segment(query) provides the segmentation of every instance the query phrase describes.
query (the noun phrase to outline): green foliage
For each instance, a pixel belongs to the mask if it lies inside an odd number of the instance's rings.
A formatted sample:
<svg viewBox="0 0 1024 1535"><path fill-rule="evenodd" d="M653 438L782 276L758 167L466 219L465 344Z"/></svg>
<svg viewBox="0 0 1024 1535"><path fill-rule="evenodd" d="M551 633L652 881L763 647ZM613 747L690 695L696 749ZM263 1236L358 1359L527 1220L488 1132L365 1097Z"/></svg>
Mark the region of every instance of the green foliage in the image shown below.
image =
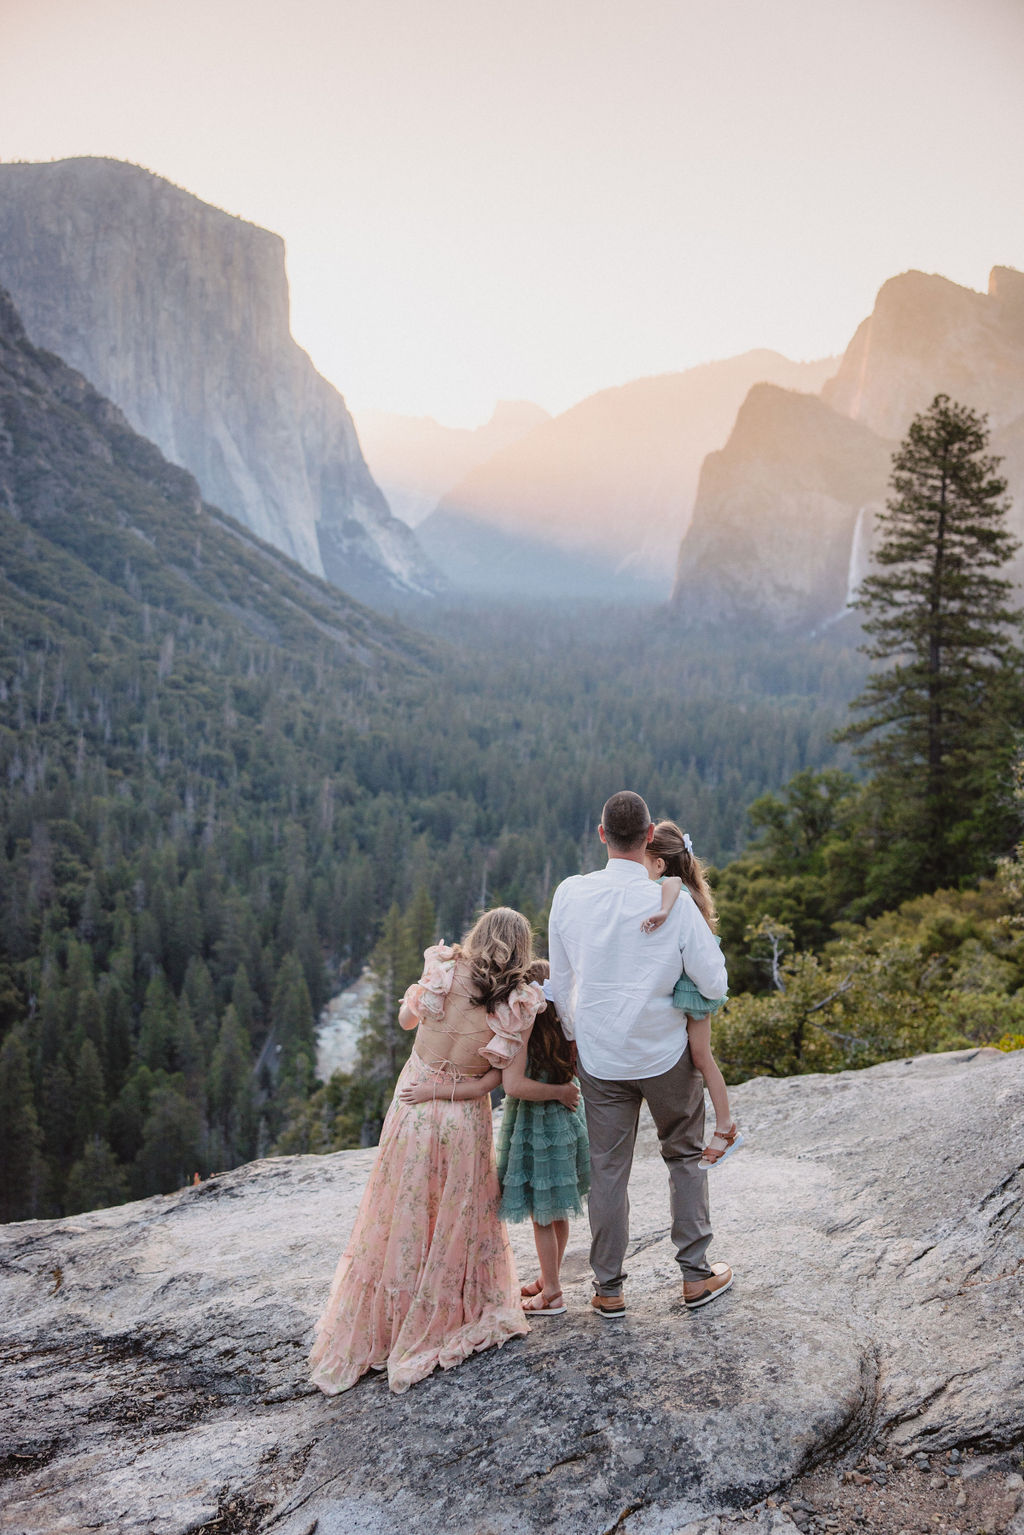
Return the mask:
<svg viewBox="0 0 1024 1535"><path fill-rule="evenodd" d="M68 1176L64 1202L67 1213L72 1214L97 1208L105 1208L124 1202L128 1196L128 1181L125 1169L118 1161L108 1143L97 1136L86 1141L81 1157L71 1166Z"/></svg>
<svg viewBox="0 0 1024 1535"><path fill-rule="evenodd" d="M853 706L865 716L845 731L874 771L873 799L884 829L875 849L889 897L939 886L953 867L968 877L988 871L1009 826L995 791L1009 764L1013 746L1013 721L1020 714L1022 654L1012 638L1022 615L1008 604L1013 584L999 574L1020 546L1006 528L1006 482L996 474L997 460L986 456L987 436L983 417L939 394L927 411L916 417L893 461L892 495L880 520L885 535L874 557L881 570L864 579L857 604L866 614L867 655L886 664L870 675L866 689Z"/></svg>
<svg viewBox="0 0 1024 1535"><path fill-rule="evenodd" d="M1014 933L962 908L875 938L869 952L844 930L834 953L835 925L878 913L904 891L896 825L901 803L883 774L865 787L838 770L833 734L865 670L842 637L721 644L680 632L668 616L593 607L434 611L420 636L353 604L199 501L195 486L56 360L5 333L0 322L0 400L13 448L0 462L0 1129L7 1212L42 1215L171 1188L266 1150L321 1150L372 1142L412 1039L396 1028L397 1003L431 940L461 935L480 905L508 902L540 924L556 882L600 861L594 823L607 793L629 784L643 789L654 812L683 822L702 856L715 860L725 950L739 995L723 1018L735 1071L864 1061L909 1039L986 1038L1016 1026ZM315 1080L315 1017L332 988L355 977L369 958L379 982L354 1073ZM981 711L971 771L974 847L954 868L968 881L1001 850L999 711ZM776 953L785 993L771 987L772 941L788 928L793 939ZM891 1027L870 999L875 985L898 1010ZM897 1000L902 983L930 999L917 1010ZM927 967L943 941L944 993ZM992 997L1004 998L1002 1024L984 1016Z"/></svg>
<svg viewBox="0 0 1024 1535"><path fill-rule="evenodd" d="M864 793L849 774L830 768L820 773L804 769L778 794L761 795L750 808L749 818L758 835L750 850L713 876L723 947L729 958L732 991L760 991L768 984L766 967L771 951L767 928L774 925L788 929L788 948L818 949L831 938L834 923L863 889L863 858L856 855L857 812Z"/></svg>
<svg viewBox="0 0 1024 1535"><path fill-rule="evenodd" d="M1006 925L1007 902L997 883L989 881L972 890L932 892L864 924L840 924L841 935L819 952L780 952L775 987L767 995L735 995L712 1023L715 1054L729 1081L756 1075L785 1075L868 1066L895 1057L985 1043L1003 1031L1012 1032L1024 1025L1024 936ZM754 946L785 932L768 924L750 937Z"/></svg>
<svg viewBox="0 0 1024 1535"><path fill-rule="evenodd" d="M43 1138L34 1105L28 1055L23 1029L14 1029L8 1033L0 1048L0 1165L4 1170L0 1182L0 1222L34 1217L40 1209L44 1168L41 1152Z"/></svg>

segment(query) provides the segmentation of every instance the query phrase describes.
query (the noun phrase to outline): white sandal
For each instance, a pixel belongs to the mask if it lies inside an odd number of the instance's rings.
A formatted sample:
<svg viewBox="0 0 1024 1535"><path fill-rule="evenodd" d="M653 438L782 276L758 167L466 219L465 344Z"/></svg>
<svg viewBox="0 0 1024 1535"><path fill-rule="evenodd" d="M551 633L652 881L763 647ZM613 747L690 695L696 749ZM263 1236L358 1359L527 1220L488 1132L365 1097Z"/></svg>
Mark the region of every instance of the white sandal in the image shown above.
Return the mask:
<svg viewBox="0 0 1024 1535"><path fill-rule="evenodd" d="M522 1307L523 1311L528 1317L539 1316L552 1316L564 1314L567 1308L564 1302L563 1294L560 1290L556 1296L552 1297L552 1304L531 1305L524 1301ZM536 1296L527 1299L543 1300L543 1294L539 1291Z"/></svg>
<svg viewBox="0 0 1024 1535"><path fill-rule="evenodd" d="M718 1165L744 1144L744 1137L733 1120L729 1131L716 1129L701 1158L697 1165L700 1170L708 1170ZM716 1139L725 1143L723 1149L719 1150L713 1144Z"/></svg>

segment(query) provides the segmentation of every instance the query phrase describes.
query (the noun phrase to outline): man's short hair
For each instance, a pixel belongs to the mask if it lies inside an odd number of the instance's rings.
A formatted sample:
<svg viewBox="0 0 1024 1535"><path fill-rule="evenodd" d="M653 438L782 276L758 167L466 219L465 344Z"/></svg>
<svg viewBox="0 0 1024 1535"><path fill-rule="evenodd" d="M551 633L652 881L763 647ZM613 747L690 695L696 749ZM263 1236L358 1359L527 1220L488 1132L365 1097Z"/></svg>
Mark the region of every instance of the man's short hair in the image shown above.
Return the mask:
<svg viewBox="0 0 1024 1535"><path fill-rule="evenodd" d="M602 810L601 823L604 829L606 843L612 851L621 853L636 851L646 843L648 829L652 821L647 804L641 796L631 791L619 791L608 799Z"/></svg>

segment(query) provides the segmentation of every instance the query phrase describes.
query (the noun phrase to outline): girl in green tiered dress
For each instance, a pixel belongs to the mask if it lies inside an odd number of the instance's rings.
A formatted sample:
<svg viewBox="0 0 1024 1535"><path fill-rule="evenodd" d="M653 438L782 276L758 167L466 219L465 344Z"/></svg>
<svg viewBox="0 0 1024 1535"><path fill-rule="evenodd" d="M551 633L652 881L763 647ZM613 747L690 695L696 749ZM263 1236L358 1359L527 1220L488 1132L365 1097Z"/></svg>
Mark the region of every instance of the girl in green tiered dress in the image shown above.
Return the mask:
<svg viewBox="0 0 1024 1535"><path fill-rule="evenodd" d="M687 1014L688 1045L693 1066L704 1078L716 1116L715 1131L698 1165L702 1169L714 1168L743 1144L743 1137L732 1117L724 1077L712 1054L710 1016L720 1008L726 999L706 999L684 970L674 989L673 1006ZM713 933L717 923L714 901L701 861L695 857L690 837L674 821L657 822L643 855L649 877L662 885L662 910L643 924L646 931L653 931L665 921L671 908L685 889L694 901Z"/></svg>
<svg viewBox="0 0 1024 1535"><path fill-rule="evenodd" d="M568 1236L569 1216L582 1214L582 1201L589 1189L589 1145L580 1088L574 1077L575 1048L565 1037L551 999L536 1016L524 1050L503 1070L502 1081L506 1094L497 1150L498 1175L502 1190L500 1216L511 1222L532 1219L541 1277L522 1287L523 1307L529 1315L550 1316L566 1312L560 1282L560 1268ZM549 965L537 960L527 975L529 981L544 982L549 976Z"/></svg>

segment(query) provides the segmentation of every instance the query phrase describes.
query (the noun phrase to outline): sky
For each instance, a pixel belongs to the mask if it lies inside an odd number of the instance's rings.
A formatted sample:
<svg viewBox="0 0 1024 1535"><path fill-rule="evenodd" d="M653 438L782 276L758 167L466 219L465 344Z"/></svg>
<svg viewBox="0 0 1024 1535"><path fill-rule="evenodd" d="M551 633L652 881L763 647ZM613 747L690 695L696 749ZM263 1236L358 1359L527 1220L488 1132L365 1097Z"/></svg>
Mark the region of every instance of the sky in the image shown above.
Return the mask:
<svg viewBox="0 0 1024 1535"><path fill-rule="evenodd" d="M842 351L885 278L916 267L983 290L991 265L1024 266L1024 0L502 0L131 0L0 0L0 159L43 160L90 154L128 159L285 238L295 336L356 411L375 408L475 426L503 399L530 399L556 412L600 388L765 346L802 360Z"/></svg>

